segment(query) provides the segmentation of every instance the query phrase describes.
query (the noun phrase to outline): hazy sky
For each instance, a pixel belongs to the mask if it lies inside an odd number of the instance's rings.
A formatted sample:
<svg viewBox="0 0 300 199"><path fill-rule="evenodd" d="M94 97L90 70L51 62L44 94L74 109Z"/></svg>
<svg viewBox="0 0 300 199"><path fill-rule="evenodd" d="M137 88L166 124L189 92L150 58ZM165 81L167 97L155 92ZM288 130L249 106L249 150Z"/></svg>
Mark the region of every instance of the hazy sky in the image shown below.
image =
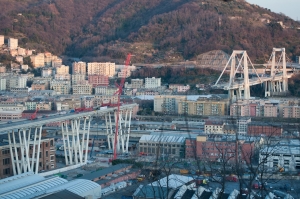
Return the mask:
<svg viewBox="0 0 300 199"><path fill-rule="evenodd" d="M245 0L248 2L252 4L256 4L262 7L270 9L273 12L279 13L281 12L295 20L300 20L300 0Z"/></svg>

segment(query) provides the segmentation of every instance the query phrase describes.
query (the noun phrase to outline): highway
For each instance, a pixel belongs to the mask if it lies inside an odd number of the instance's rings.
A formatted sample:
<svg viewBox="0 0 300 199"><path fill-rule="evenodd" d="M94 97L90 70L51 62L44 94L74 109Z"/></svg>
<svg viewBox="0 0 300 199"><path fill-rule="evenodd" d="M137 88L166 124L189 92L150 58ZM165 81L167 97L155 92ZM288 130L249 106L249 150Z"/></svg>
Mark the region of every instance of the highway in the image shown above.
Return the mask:
<svg viewBox="0 0 300 199"><path fill-rule="evenodd" d="M96 116L100 116L110 112L114 112L118 108L116 107L112 107L114 108L109 108L100 110L96 110L87 112L72 113L68 113L63 115L56 115L43 118L39 118L35 120L31 120L13 121L5 123L0 124L0 135L5 134L8 132L6 131L11 131L15 129L26 129L34 127L39 127L44 125L48 123L63 121L80 118L87 117L92 116L90 117ZM137 104L127 104L129 105L124 105L120 107L120 110L133 108Z"/></svg>

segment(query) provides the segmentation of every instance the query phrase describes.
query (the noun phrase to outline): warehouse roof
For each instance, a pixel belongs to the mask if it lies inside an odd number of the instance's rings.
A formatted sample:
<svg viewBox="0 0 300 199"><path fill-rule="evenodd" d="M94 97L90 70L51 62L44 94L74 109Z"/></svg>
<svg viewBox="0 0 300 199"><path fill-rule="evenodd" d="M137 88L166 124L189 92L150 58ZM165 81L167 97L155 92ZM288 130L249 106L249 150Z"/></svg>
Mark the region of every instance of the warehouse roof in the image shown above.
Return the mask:
<svg viewBox="0 0 300 199"><path fill-rule="evenodd" d="M175 136L156 135L143 135L140 139L140 141L145 142L158 142L175 143L180 143L180 144L184 143L186 138L185 137Z"/></svg>

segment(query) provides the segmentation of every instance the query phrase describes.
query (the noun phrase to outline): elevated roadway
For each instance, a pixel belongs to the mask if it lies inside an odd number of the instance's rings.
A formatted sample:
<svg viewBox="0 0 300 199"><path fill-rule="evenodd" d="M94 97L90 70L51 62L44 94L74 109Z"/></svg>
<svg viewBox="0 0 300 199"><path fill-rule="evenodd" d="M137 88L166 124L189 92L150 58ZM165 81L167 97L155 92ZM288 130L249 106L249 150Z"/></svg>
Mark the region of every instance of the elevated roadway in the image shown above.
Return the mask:
<svg viewBox="0 0 300 199"><path fill-rule="evenodd" d="M7 132L13 131L15 129L27 129L38 126L42 126L48 123L64 121L81 118L85 117L89 117L100 116L110 112L113 112L117 110L117 107L112 107L114 108L109 108L105 109L97 110L86 112L74 113L70 113L62 115L56 115L43 118L39 118L35 120L29 120L15 121L0 124L0 135L7 134ZM120 107L120 110L131 108L132 108L137 105L135 104L127 104L129 105L124 105Z"/></svg>

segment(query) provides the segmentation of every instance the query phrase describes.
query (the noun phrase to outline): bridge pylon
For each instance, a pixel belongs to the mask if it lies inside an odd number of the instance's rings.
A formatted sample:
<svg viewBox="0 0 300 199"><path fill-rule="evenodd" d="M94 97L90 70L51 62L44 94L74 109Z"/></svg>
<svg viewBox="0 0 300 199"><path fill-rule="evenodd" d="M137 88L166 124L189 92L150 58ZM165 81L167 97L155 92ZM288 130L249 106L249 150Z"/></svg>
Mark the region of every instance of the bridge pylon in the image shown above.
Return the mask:
<svg viewBox="0 0 300 199"><path fill-rule="evenodd" d="M271 62L271 70L270 74L271 80L265 82L265 94L266 98L268 96L274 95L272 94L284 93L288 92L288 81L286 65L286 57L285 48L273 48L273 50L270 59L272 59ZM277 63L276 61L276 52L282 52ZM281 74L282 72L282 78L278 79L278 78L275 80L276 75ZM282 64L282 70L280 67Z"/></svg>
<svg viewBox="0 0 300 199"><path fill-rule="evenodd" d="M259 78L259 77L246 51L240 50L234 50L228 61L221 74L214 86L214 87L218 87L219 82L224 73L229 70L230 72L229 82L223 87L222 88L229 91L228 92L229 98L233 101L237 99L250 99L250 94L249 73L249 62L252 67L256 73L257 77Z"/></svg>
<svg viewBox="0 0 300 199"><path fill-rule="evenodd" d="M129 144L129 139L131 122L132 110L131 108L127 109L124 109L120 110L119 114L118 129L117 148L117 152L121 152L124 153L128 152ZM115 123L117 115L117 111L116 110L112 113L109 112L105 114L105 119L107 135L108 147L110 150L114 150L115 135L116 129L116 125Z"/></svg>

